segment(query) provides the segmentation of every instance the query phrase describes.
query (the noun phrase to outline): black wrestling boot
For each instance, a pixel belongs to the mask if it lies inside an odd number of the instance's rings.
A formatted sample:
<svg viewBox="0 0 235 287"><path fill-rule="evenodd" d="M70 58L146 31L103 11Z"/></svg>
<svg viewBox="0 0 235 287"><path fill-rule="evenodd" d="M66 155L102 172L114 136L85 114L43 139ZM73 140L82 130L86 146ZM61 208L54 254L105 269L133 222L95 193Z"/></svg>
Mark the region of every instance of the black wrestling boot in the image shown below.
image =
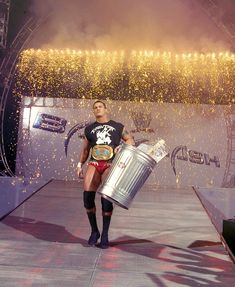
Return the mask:
<svg viewBox="0 0 235 287"><path fill-rule="evenodd" d="M97 246L98 247L104 249L110 248L109 247L108 232L110 224L111 218L111 216L103 215L103 228L101 237L101 241L100 242Z"/></svg>
<svg viewBox="0 0 235 287"><path fill-rule="evenodd" d="M88 241L88 244L92 246L93 245L95 245L100 237L100 233L97 226L96 215L96 213L90 212L87 213L91 228L92 229L91 234Z"/></svg>

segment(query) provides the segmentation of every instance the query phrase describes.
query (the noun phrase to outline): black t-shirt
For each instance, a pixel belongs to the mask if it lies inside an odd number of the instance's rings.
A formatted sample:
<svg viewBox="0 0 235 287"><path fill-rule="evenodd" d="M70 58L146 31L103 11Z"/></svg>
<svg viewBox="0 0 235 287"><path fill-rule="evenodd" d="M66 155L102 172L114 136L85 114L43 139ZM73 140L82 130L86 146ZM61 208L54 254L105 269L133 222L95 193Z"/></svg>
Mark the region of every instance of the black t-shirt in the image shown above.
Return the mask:
<svg viewBox="0 0 235 287"><path fill-rule="evenodd" d="M116 122L112 120L109 121L105 123L101 123L95 122L85 128L85 134L86 138L89 142L90 146L90 148L92 148L96 145L106 145L110 146L114 149L119 145L122 137L122 133L123 131L124 125L118 122ZM92 155L91 158L92 160Z"/></svg>

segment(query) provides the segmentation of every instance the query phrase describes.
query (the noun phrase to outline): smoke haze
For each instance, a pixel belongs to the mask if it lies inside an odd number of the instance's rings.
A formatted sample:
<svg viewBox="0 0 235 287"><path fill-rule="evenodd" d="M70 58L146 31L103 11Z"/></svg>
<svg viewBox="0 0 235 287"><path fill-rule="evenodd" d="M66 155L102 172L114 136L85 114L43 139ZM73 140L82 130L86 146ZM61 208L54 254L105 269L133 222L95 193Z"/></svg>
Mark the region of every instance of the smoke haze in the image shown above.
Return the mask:
<svg viewBox="0 0 235 287"><path fill-rule="evenodd" d="M39 30L31 45L42 48L60 48L83 49L128 50L139 49L156 50L167 50L180 52L187 51L196 51L203 52L230 49L230 45L223 34L209 18L194 0L87 0L47 0L39 1L35 0L32 9L38 14L42 16L46 15L51 11L50 16L45 24Z"/></svg>

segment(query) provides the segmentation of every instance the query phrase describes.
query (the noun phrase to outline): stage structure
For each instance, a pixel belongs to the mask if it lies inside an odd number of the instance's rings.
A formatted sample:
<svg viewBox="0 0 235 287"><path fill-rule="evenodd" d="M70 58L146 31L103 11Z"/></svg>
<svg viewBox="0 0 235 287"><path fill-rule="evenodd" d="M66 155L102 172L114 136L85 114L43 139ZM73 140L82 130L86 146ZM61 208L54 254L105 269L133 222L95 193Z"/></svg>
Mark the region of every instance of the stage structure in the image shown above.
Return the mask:
<svg viewBox="0 0 235 287"><path fill-rule="evenodd" d="M45 18L40 18L31 16L26 20L24 25L20 29L15 38L6 52L3 60L0 67L0 80L1 78L0 87L1 92L0 97L0 176L14 176L14 170L13 165L9 163L9 150L14 150L14 146L16 145L16 139L11 137L12 143L8 142L7 132L9 124L13 124L17 129L18 125L17 116L17 111L18 99L13 99L11 91L14 82L15 72L16 65L19 58L20 53L25 49L34 33L40 26L45 20ZM11 110L12 106L16 106L14 110L14 108ZM14 131L16 135L17 135L17 131Z"/></svg>
<svg viewBox="0 0 235 287"><path fill-rule="evenodd" d="M7 45L8 23L9 21L10 0L0 0L0 48L5 49Z"/></svg>
<svg viewBox="0 0 235 287"><path fill-rule="evenodd" d="M168 158L163 161L150 179L151 184L170 185L192 185L234 187L234 133L235 55L227 52L204 54L173 54L169 52L141 51L123 52L58 50L35 50L31 49L23 51L18 62L14 92L16 96L22 98L21 116L17 156L17 174L23 176L27 174L31 176L72 180L76 179L76 166L82 142L84 127L93 120L91 110L92 102L98 98L105 100L114 119L122 121L134 135L137 144L154 140L158 137L163 138L169 146L170 150Z"/></svg>
<svg viewBox="0 0 235 287"><path fill-rule="evenodd" d="M226 181L228 186L234 186L234 170L232 171L232 162L226 162L232 158L228 130L226 119L232 113L231 106L220 106L160 103L144 102L145 103L108 100L106 104L111 112L111 117L115 120L123 122L133 135L137 145L144 142L150 142L158 138L163 138L168 146L170 151L169 155L161 161L148 180L148 184L161 185L177 185L181 186L196 185L208 187L213 186L222 187ZM24 97L22 100L17 157L17 175L21 176L40 177L47 179L54 178L68 180L77 180L76 167L81 149L84 132L84 128L93 120L92 109L93 100L81 99L37 98Z"/></svg>
<svg viewBox="0 0 235 287"><path fill-rule="evenodd" d="M232 45L234 50L235 48L235 21L233 16L234 14L234 5L228 1L225 4L223 1L211 0L198 0L197 3L208 16L212 21L226 36L228 40Z"/></svg>
<svg viewBox="0 0 235 287"><path fill-rule="evenodd" d="M10 158L9 154L14 153L17 140L18 126L19 117L17 115L17 111L18 99L13 97L11 91L14 81L15 67L21 52L30 41L33 34L46 19L31 16L26 20L24 24L20 29L13 42L9 44L9 48L5 52L5 56L0 67L0 146L0 200L1 204L0 209L0 218L5 216L26 200L35 192L45 185L48 181L41 178L29 178L29 176L23 177L15 177L14 170L14 164L12 164L12 158ZM9 10L10 1L6 0L0 2L4 7L7 6ZM1 38L2 48L4 48L6 43L6 34L5 38ZM6 25L6 16L4 13L4 22ZM6 26L4 32L7 32ZM12 126L14 129L10 130Z"/></svg>

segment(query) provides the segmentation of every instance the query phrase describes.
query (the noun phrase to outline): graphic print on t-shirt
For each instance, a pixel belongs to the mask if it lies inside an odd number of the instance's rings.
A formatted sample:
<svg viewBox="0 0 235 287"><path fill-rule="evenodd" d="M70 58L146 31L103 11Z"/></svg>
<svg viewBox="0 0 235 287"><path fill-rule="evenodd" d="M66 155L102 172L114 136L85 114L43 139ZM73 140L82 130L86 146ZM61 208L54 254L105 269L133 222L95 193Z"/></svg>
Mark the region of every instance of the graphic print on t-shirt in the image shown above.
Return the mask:
<svg viewBox="0 0 235 287"><path fill-rule="evenodd" d="M108 125L102 125L93 129L93 130L90 132L94 134L95 132L96 136L97 140L96 139L96 144L108 144L108 146L111 142L111 136L110 131L114 131L116 130L115 128Z"/></svg>

